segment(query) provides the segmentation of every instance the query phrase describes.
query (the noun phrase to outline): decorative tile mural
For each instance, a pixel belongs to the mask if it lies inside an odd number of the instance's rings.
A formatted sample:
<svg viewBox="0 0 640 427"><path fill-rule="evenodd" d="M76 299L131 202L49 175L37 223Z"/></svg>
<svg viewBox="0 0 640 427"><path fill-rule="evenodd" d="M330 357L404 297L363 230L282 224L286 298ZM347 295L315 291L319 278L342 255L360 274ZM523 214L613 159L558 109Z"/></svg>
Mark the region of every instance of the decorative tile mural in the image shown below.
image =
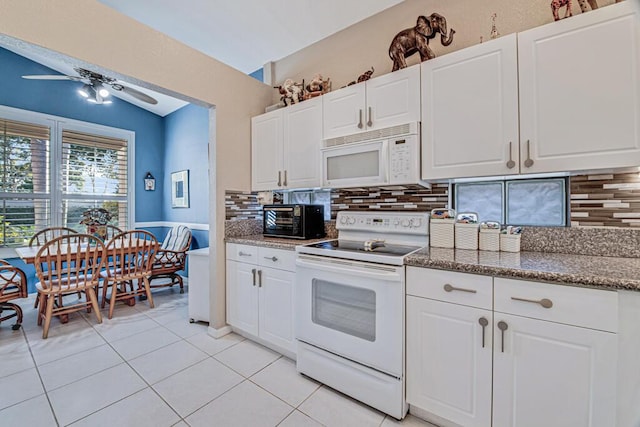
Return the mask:
<svg viewBox="0 0 640 427"><path fill-rule="evenodd" d="M640 172L634 172L582 175L570 177L570 198L571 226L604 226L627 227L640 227Z"/></svg>

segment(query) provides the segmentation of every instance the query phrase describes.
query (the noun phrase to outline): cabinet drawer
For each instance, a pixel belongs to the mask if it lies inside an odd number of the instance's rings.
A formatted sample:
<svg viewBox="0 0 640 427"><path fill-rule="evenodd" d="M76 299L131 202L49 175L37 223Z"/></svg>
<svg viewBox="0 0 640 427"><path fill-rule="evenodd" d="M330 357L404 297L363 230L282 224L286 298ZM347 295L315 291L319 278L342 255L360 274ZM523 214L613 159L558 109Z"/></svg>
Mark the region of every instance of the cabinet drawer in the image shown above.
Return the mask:
<svg viewBox="0 0 640 427"><path fill-rule="evenodd" d="M282 250L263 247L258 247L258 262L260 266L271 267L283 270L291 271L295 271L295 251Z"/></svg>
<svg viewBox="0 0 640 427"><path fill-rule="evenodd" d="M612 332L617 332L618 307L617 303L618 299L616 291L609 291L511 279L494 278L495 311L544 320Z"/></svg>
<svg viewBox="0 0 640 427"><path fill-rule="evenodd" d="M493 298L492 277L472 274L430 269L415 267L407 267L407 294L427 298L491 310Z"/></svg>
<svg viewBox="0 0 640 427"><path fill-rule="evenodd" d="M256 246L244 245L229 243L227 245L227 250L226 259L231 260L255 264L258 264L258 247Z"/></svg>

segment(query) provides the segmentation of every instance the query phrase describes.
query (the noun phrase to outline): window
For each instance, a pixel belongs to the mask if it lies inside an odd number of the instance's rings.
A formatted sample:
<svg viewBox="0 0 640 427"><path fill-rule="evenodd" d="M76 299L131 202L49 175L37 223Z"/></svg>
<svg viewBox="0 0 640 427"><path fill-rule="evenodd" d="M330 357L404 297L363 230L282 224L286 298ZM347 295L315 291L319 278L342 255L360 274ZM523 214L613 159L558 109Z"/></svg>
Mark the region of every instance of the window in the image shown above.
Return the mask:
<svg viewBox="0 0 640 427"><path fill-rule="evenodd" d="M125 228L129 228L129 208L133 199L128 187L131 154L133 149L133 132L127 131L4 107L0 107L0 246L24 246L35 231L51 226L65 226L83 231L79 223L84 210L94 207L106 208L112 215L112 224Z"/></svg>
<svg viewBox="0 0 640 427"><path fill-rule="evenodd" d="M459 183L453 184L454 206L457 212L477 212L480 221L494 220L505 224L543 226L567 226L567 178L544 178L542 179L528 179Z"/></svg>

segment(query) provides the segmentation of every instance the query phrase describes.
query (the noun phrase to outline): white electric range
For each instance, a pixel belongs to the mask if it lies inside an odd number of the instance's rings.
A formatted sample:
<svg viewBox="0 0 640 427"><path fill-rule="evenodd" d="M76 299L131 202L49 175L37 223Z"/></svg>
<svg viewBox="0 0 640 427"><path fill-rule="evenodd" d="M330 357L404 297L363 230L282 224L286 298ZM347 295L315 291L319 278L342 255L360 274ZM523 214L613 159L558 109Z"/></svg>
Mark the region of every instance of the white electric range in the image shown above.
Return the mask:
<svg viewBox="0 0 640 427"><path fill-rule="evenodd" d="M297 370L400 420L406 415L407 407L404 397L404 334L405 278L404 257L428 245L428 213L386 212L362 212L340 211L337 218L338 239L296 247L296 304L295 323L298 342Z"/></svg>

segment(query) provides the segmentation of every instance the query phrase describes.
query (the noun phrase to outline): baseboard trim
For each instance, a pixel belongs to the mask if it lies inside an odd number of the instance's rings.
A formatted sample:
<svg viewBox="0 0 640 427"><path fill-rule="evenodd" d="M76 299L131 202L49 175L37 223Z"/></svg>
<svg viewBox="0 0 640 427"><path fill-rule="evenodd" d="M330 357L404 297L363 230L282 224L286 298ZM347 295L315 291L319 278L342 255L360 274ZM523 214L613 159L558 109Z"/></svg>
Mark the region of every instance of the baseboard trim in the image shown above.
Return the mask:
<svg viewBox="0 0 640 427"><path fill-rule="evenodd" d="M209 336L213 337L214 338L220 338L232 332L231 326L227 325L220 328L214 328L210 326L209 326L207 331Z"/></svg>

